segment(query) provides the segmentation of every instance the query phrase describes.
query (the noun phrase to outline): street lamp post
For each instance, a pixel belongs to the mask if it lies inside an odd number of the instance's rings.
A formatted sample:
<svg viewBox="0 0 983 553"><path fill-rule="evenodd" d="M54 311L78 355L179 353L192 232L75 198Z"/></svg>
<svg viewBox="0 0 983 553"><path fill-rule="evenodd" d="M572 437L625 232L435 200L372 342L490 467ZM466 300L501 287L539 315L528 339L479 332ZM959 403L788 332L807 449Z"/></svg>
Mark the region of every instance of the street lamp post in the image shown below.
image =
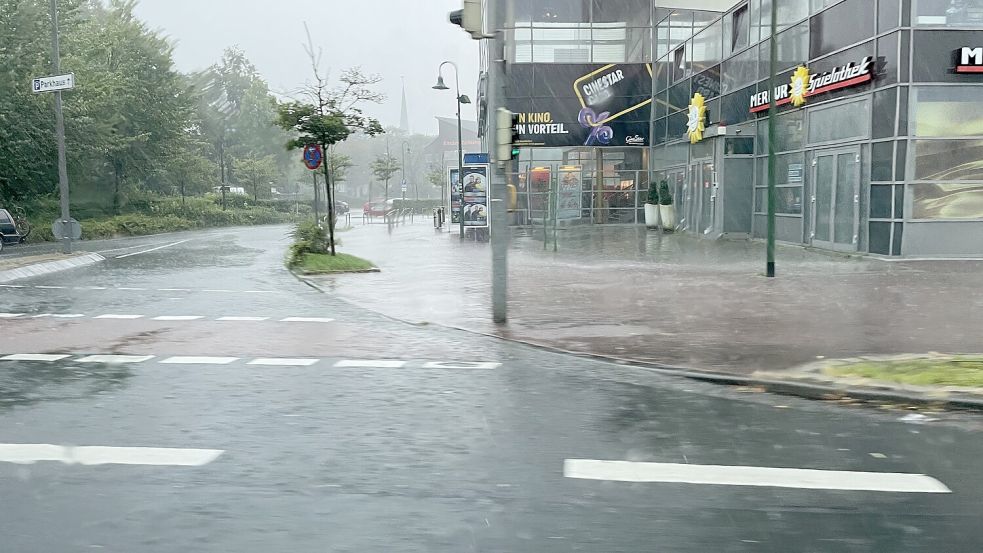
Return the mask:
<svg viewBox="0 0 983 553"><path fill-rule="evenodd" d="M436 84L432 88L438 90L447 90L449 89L444 82L442 72L444 65L449 65L454 68L455 76L455 90L457 102L457 111L458 157L458 183L461 188L460 199L461 208L459 217L460 227L460 237L462 241L465 235L464 216L463 193L463 150L462 127L461 116L462 104L471 104L470 100L467 96L460 93L459 78L459 71L457 65L450 61L443 61L438 68L438 79ZM453 183L451 183L451 194L453 197ZM451 210L453 215L453 207L451 204Z"/></svg>

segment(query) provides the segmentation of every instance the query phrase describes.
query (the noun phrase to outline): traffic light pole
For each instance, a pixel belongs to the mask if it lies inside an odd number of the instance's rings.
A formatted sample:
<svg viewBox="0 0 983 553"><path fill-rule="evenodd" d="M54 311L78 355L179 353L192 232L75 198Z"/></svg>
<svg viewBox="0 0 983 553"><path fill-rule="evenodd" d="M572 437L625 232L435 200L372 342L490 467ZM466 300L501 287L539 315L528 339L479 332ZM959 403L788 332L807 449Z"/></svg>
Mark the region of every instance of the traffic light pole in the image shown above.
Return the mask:
<svg viewBox="0 0 983 553"><path fill-rule="evenodd" d="M509 159L494 159L491 165L490 185L489 189L492 196L491 207L492 288L492 311L493 319L496 324L505 324L507 320L508 254L510 231L508 224L508 193L505 173L506 165L511 163ZM491 53L488 74L488 93L486 113L487 126L486 135L490 153L499 158L496 146L498 133L497 108L505 106L505 63L504 34L502 30L502 8L505 3L498 0L486 0L486 13L488 17L488 27L495 36L490 39Z"/></svg>

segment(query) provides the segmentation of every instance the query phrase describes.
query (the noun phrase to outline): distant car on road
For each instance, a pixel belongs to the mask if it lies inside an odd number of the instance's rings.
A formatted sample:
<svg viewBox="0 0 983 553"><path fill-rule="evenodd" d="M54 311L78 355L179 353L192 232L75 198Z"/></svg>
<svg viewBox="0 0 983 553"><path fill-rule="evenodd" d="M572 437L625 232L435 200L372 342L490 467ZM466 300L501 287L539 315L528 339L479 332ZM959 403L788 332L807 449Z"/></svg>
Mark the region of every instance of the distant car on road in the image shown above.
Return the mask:
<svg viewBox="0 0 983 553"><path fill-rule="evenodd" d="M29 235L31 230L26 218L22 216L18 217L13 216L7 209L0 209L0 251L2 251L5 245L18 244L24 243Z"/></svg>
<svg viewBox="0 0 983 553"><path fill-rule="evenodd" d="M387 201L375 201L364 204L363 208L363 212L366 216L373 217L379 217L388 215L390 212L394 211L394 200L391 199Z"/></svg>
<svg viewBox="0 0 983 553"><path fill-rule="evenodd" d="M348 202L339 201L335 201L335 213L338 215L344 215L350 212L350 208Z"/></svg>

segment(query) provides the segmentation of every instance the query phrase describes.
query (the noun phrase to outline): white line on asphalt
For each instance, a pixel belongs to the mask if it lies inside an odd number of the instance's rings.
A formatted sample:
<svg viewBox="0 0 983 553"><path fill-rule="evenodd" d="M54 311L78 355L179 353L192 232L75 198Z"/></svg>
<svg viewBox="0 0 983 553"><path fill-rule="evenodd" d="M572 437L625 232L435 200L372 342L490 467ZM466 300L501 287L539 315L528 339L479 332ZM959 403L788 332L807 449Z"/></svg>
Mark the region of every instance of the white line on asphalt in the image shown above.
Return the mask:
<svg viewBox="0 0 983 553"><path fill-rule="evenodd" d="M322 323L326 323L333 322L335 319L327 318L298 317L289 317L281 320L280 322L301 322Z"/></svg>
<svg viewBox="0 0 983 553"><path fill-rule="evenodd" d="M148 288L134 287L120 287L116 290L123 291L146 291L147 289Z"/></svg>
<svg viewBox="0 0 983 553"><path fill-rule="evenodd" d="M69 357L69 355L51 354L13 354L0 358L3 361L39 361L52 362L61 360Z"/></svg>
<svg viewBox="0 0 983 553"><path fill-rule="evenodd" d="M23 313L0 313L0 319L7 319L16 318L21 316L25 314Z"/></svg>
<svg viewBox="0 0 983 553"><path fill-rule="evenodd" d="M501 363L489 362L428 362L423 365L423 369L463 369L486 370L495 369L501 366Z"/></svg>
<svg viewBox="0 0 983 553"><path fill-rule="evenodd" d="M28 286L22 285L16 285L0 284L0 287L5 288L25 288Z"/></svg>
<svg viewBox="0 0 983 553"><path fill-rule="evenodd" d="M56 286L42 285L38 285L34 287L37 289L65 289L68 287L62 286Z"/></svg>
<svg viewBox="0 0 983 553"><path fill-rule="evenodd" d="M120 320L134 320L143 318L143 315L137 315L115 314L104 314L93 318L97 319Z"/></svg>
<svg viewBox="0 0 983 553"><path fill-rule="evenodd" d="M883 473L740 466L699 465L575 459L566 459L564 465L564 476L568 478L628 482L676 483L714 485L771 487L809 489L887 492L896 493L951 493L950 489L938 480L924 474Z"/></svg>
<svg viewBox="0 0 983 553"><path fill-rule="evenodd" d="M273 366L311 366L317 363L320 359L299 359L277 358L260 358L249 362L248 365Z"/></svg>
<svg viewBox="0 0 983 553"><path fill-rule="evenodd" d="M160 321L190 321L199 320L205 318L202 316L159 316L154 318L151 320Z"/></svg>
<svg viewBox="0 0 983 553"><path fill-rule="evenodd" d="M163 289L159 289L156 291L173 292L188 292L192 291L190 289L180 288L161 288Z"/></svg>
<svg viewBox="0 0 983 553"><path fill-rule="evenodd" d="M86 316L83 314L54 314L52 318L72 319L83 318Z"/></svg>
<svg viewBox="0 0 983 553"><path fill-rule="evenodd" d="M241 293L250 294L271 294L276 293L275 291L263 290L244 290L246 291L241 291Z"/></svg>
<svg viewBox="0 0 983 553"><path fill-rule="evenodd" d="M238 360L240 358L230 357L212 357L202 356L200 357L171 357L160 362L163 364L201 364L224 365L232 363Z"/></svg>
<svg viewBox="0 0 983 553"><path fill-rule="evenodd" d="M89 286L87 287L83 287L80 289L87 290L91 290L98 291L105 290L109 289L107 287L93 286Z"/></svg>
<svg viewBox="0 0 983 553"><path fill-rule="evenodd" d="M231 293L235 292L233 290L223 289L203 289L202 292L211 293Z"/></svg>
<svg viewBox="0 0 983 553"><path fill-rule="evenodd" d="M66 447L48 444L0 444L0 462L20 464L31 464L44 461L60 462L68 465L78 464L87 466L112 464L162 466L180 466L197 467L210 464L223 454L225 450L206 449L151 448L141 447L106 447L98 446Z"/></svg>
<svg viewBox="0 0 983 553"><path fill-rule="evenodd" d="M106 250L98 251L96 253L102 254L115 252L144 247L151 245L152 244L140 244L136 245L118 248Z"/></svg>
<svg viewBox="0 0 983 553"><path fill-rule="evenodd" d="M221 317L217 319L217 321L230 322L256 322L269 320L269 317L253 317L245 316L241 317L233 316L226 317Z"/></svg>
<svg viewBox="0 0 983 553"><path fill-rule="evenodd" d="M50 318L54 315L52 314L37 314L32 316L32 318L38 319L45 318Z"/></svg>
<svg viewBox="0 0 983 553"><path fill-rule="evenodd" d="M116 257L116 259L121 259L152 252L185 243L190 241L190 239L180 241L136 252L121 255Z"/></svg>
<svg viewBox="0 0 983 553"><path fill-rule="evenodd" d="M335 363L334 368L401 368L406 365L406 361L392 360L343 360Z"/></svg>
<svg viewBox="0 0 983 553"><path fill-rule="evenodd" d="M141 363L154 358L152 355L145 356L129 355L92 355L78 359L77 362L84 363L120 364Z"/></svg>

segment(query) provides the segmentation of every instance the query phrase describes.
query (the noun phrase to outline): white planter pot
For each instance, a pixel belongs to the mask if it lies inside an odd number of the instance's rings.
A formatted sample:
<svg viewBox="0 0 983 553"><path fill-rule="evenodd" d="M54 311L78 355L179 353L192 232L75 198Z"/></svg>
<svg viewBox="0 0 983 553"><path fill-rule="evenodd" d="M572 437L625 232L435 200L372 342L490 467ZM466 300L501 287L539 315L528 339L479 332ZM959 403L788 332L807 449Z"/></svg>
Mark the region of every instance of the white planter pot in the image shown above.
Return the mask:
<svg viewBox="0 0 983 553"><path fill-rule="evenodd" d="M658 205L655 205L646 203L644 206L645 212L645 223L648 228L654 228L658 227L659 223L659 218L660 210Z"/></svg>
<svg viewBox="0 0 983 553"><path fill-rule="evenodd" d="M676 227L676 217L675 210L673 205L660 205L659 209L661 216L663 230L673 231Z"/></svg>

